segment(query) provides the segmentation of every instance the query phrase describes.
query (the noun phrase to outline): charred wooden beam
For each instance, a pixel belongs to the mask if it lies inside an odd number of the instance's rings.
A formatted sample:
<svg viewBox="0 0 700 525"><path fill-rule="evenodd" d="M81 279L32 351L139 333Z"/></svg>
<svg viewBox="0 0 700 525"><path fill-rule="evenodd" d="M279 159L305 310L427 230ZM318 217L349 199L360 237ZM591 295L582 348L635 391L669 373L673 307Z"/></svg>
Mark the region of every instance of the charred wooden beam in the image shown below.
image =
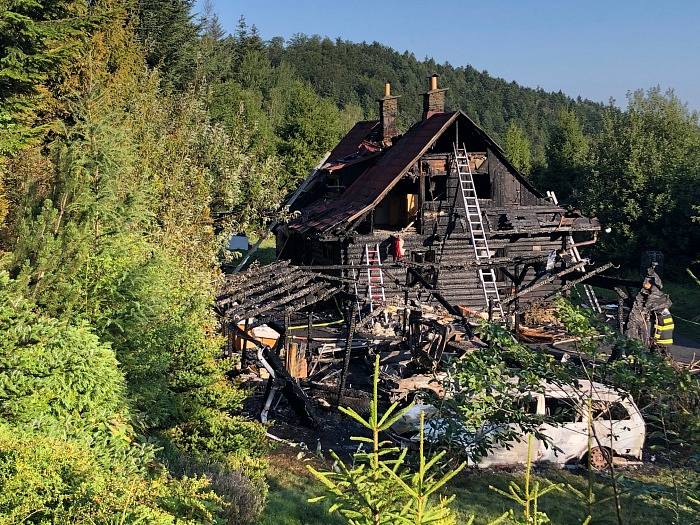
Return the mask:
<svg viewBox="0 0 700 525"><path fill-rule="evenodd" d="M635 290L641 288L643 283L642 280L626 279L612 276L602 275L597 275L590 279L588 284L598 287L613 290L617 287ZM630 298L634 294L629 294Z"/></svg>
<svg viewBox="0 0 700 525"><path fill-rule="evenodd" d="M351 300L348 312L348 331L346 340L344 361L339 384L338 397L337 403L339 404L344 395L350 361L353 337L355 329L356 307L356 303Z"/></svg>
<svg viewBox="0 0 700 525"><path fill-rule="evenodd" d="M375 309L360 322L356 324L355 330L359 331L369 326L372 321L380 316L385 312L386 308L385 307L381 307Z"/></svg>
<svg viewBox="0 0 700 525"><path fill-rule="evenodd" d="M262 282L250 287L242 287L234 291L229 295L219 300L217 304L221 307L231 303L244 301L249 303L252 302L254 297L271 291L278 290L287 283L295 283L305 275L302 271L291 271L277 277L267 276Z"/></svg>
<svg viewBox="0 0 700 525"><path fill-rule="evenodd" d="M303 423L312 428L318 428L318 422L311 401L287 370L280 358L268 347L264 347L262 351L262 355L275 372L275 378L270 377L270 381L277 381L281 383L280 388L281 392L287 399L291 407L300 418Z"/></svg>
<svg viewBox="0 0 700 525"><path fill-rule="evenodd" d="M427 282L420 273L411 268L407 269L415 279L432 294L435 298L450 314L461 317L462 315L451 303L447 301L441 293L436 290L434 286Z"/></svg>
<svg viewBox="0 0 700 525"><path fill-rule="evenodd" d="M296 311L323 301L332 296L336 294L341 292L340 288L334 287L322 287L319 293L310 294L303 298L302 302L305 304L301 305L293 305L288 307L287 310Z"/></svg>
<svg viewBox="0 0 700 525"><path fill-rule="evenodd" d="M225 289L232 287L238 289L244 286L251 286L266 279L271 274L283 271L289 267L290 263L286 260L249 269L242 273L231 275L226 275L223 287Z"/></svg>
<svg viewBox="0 0 700 525"><path fill-rule="evenodd" d="M506 306L518 298L528 294L535 290L540 288L552 282L557 279L582 268L585 264L583 261L573 266L551 275L527 287L522 289L515 294L502 301L502 305Z"/></svg>
<svg viewBox="0 0 700 525"><path fill-rule="evenodd" d="M557 295L569 290L578 284L587 280L591 277L598 274L603 272L613 266L613 263L608 263L591 271L585 274L579 278L569 282L554 292L549 294L544 297L531 302L530 305L542 303L546 301Z"/></svg>
<svg viewBox="0 0 700 525"><path fill-rule="evenodd" d="M303 286L313 280L313 276L299 276L299 278L294 280L277 284L275 283L270 283L274 288L261 295L247 298L245 302L236 306L231 310L235 313L233 315L260 304L264 304L268 300Z"/></svg>
<svg viewBox="0 0 700 525"><path fill-rule="evenodd" d="M263 313L284 305L308 295L312 296L317 292L327 287L327 283L317 283L307 288L300 290L278 299L270 303L260 305L251 309L247 305L239 306L235 309L230 310L226 312L226 316L231 319L247 317L255 317Z"/></svg>

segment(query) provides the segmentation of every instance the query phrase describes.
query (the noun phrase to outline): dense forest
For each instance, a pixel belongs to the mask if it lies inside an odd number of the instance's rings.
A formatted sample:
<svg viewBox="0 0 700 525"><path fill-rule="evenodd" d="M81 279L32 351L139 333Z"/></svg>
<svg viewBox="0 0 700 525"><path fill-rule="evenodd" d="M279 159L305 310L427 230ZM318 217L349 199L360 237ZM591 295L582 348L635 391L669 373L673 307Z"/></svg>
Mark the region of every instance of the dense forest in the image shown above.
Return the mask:
<svg viewBox="0 0 700 525"><path fill-rule="evenodd" d="M358 44L305 36L265 41L241 19L237 32L228 36L211 10L195 17L191 0L6 0L0 8L0 507L3 523L239 523L256 517L265 499L265 427L240 415L245 392L225 377L232 363L219 359L222 341L210 306L221 278L219 267L231 255L223 248L231 231L259 233L278 212L281 201L356 120L373 117L381 85L389 79L400 94L404 129L418 114L419 96L429 72L441 73L451 107L461 107L503 142L512 159L542 187L556 189L563 199L598 215L613 231L601 244L606 255L633 262L641 249L660 248L684 265L697 257L700 190L700 134L697 117L671 94L653 90L631 94L627 111L508 83L472 69L420 60L378 44Z"/></svg>

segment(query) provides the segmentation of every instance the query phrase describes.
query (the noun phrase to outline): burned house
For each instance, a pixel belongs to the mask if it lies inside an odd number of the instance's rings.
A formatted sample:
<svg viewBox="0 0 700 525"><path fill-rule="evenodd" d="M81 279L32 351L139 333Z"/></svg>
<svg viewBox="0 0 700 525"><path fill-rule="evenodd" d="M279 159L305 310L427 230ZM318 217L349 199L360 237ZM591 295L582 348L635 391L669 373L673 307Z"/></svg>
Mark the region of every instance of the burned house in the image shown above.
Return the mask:
<svg viewBox="0 0 700 525"><path fill-rule="evenodd" d="M445 111L445 93L434 74L424 98L422 118L401 135L397 129L398 99L387 84L379 103L380 119L357 123L301 185L288 202L290 221L275 225L278 263L229 275L216 304L231 339L264 370L269 378L261 409L263 421L276 404L276 392L282 392L300 419L316 425L312 399L321 398L333 405L367 395L367 356L380 355L388 397L395 401L418 389L428 388L444 361L484 344L472 332L478 317L510 323L530 304L542 302L609 267L591 268L577 248L595 242L599 223L557 203L555 195L542 195L514 168L496 142L462 111ZM255 334L260 327L272 328L279 337L270 345ZM596 301L591 291L589 305Z"/></svg>
<svg viewBox="0 0 700 525"><path fill-rule="evenodd" d="M440 397L446 364L487 345L474 330L485 319L508 324L516 338L540 351L546 351L558 358L582 356L559 345L573 341L549 308L538 306L582 283L583 302L607 319L592 290L591 283L618 292L617 320L622 333L637 283L601 274L613 264L594 265L579 254L579 247L595 243L600 227L598 221L559 204L554 193L542 194L518 172L495 141L462 111L444 111L445 93L434 74L424 98L422 118L401 135L397 127L398 100L387 83L384 96L379 101L380 119L357 123L287 201L289 221L275 225L278 261L264 266L254 265L240 272L253 249L226 278L215 305L229 342L226 353L241 353L240 371L267 381L259 400L260 418L265 422L284 397L293 411L292 421L316 428L324 426L321 409L341 405L367 407L372 358L379 356L381 365L380 388L389 401L404 402L417 392L431 390ZM635 321L644 322L658 301L651 292L635 303Z"/></svg>
<svg viewBox="0 0 700 525"><path fill-rule="evenodd" d="M354 291L371 311L379 304L403 297L406 287L417 280L451 304L482 312L489 310L496 319L505 317L522 290L529 290L521 297L522 302L544 300L562 286L564 273L582 269L586 262L581 260L576 246L595 243L599 222L558 204L553 194L543 195L510 163L501 147L462 110L446 111L445 90L438 86L438 75L431 76L428 92L424 93L422 118L401 135L396 126L399 99L386 83L384 96L379 101L379 120L358 122L330 153L324 163L307 178L297 192L290 206L297 218L275 229L279 258L355 280ZM557 275L558 270L561 275L542 282L542 276Z"/></svg>

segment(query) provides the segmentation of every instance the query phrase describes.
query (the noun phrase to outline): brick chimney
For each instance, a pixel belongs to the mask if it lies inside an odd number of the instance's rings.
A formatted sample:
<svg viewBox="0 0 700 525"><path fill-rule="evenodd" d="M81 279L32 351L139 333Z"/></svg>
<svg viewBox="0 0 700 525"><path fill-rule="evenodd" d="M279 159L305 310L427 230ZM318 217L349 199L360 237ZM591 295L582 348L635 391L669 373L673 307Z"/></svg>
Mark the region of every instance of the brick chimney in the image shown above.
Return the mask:
<svg viewBox="0 0 700 525"><path fill-rule="evenodd" d="M429 91L423 94L423 119L427 119L434 114L444 112L445 104L445 91L448 89L442 89L438 88L438 75L434 73L429 77Z"/></svg>
<svg viewBox="0 0 700 525"><path fill-rule="evenodd" d="M391 140L398 135L396 120L398 113L398 96L391 95L391 86L388 81L385 86L384 96L379 99L379 110L382 139L383 144L387 146L391 144Z"/></svg>

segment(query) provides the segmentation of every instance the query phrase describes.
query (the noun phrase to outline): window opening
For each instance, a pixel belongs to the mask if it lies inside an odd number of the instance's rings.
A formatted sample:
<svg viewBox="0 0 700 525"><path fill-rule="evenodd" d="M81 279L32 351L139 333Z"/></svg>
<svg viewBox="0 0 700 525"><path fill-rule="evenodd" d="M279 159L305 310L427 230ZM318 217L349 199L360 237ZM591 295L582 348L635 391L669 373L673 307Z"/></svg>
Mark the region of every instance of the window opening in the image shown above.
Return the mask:
<svg viewBox="0 0 700 525"><path fill-rule="evenodd" d="M545 415L547 416L557 423L569 423L576 422L581 420L580 416L574 404L571 400L563 398L545 398Z"/></svg>

